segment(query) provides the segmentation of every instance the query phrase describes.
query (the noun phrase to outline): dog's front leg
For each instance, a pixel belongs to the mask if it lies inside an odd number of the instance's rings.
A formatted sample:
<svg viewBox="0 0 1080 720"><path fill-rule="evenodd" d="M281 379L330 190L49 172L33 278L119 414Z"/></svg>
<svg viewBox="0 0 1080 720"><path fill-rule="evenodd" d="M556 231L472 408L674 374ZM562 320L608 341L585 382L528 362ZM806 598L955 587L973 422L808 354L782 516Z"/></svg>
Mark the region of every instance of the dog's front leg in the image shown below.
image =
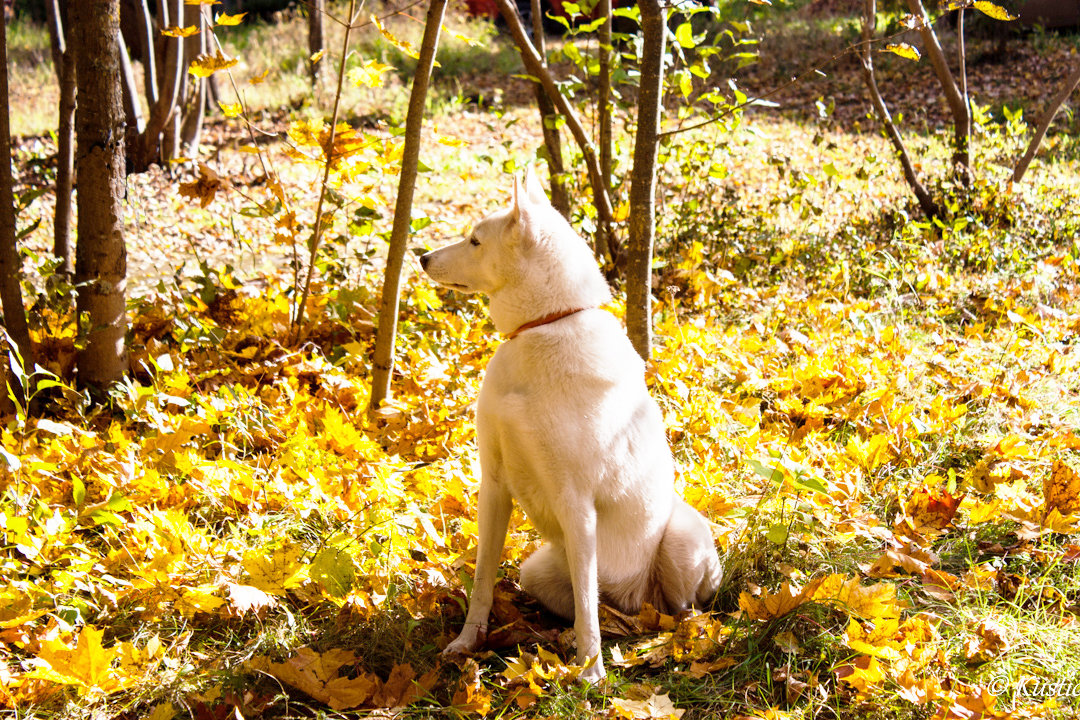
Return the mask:
<svg viewBox="0 0 1080 720"><path fill-rule="evenodd" d="M567 556L574 596L575 631L577 647L576 662L580 665L588 665L581 675L582 679L590 683L598 682L606 676L602 661L598 612L599 599L596 527L596 509L590 505L575 512L567 512L568 521L563 526Z"/></svg>
<svg viewBox="0 0 1080 720"><path fill-rule="evenodd" d="M476 568L469 607L464 625L457 638L443 650L443 654L461 654L474 652L482 640L482 634L486 633L489 615L493 600L493 592L512 508L512 500L510 494L502 484L492 478L485 477L482 481L479 492L478 541Z"/></svg>

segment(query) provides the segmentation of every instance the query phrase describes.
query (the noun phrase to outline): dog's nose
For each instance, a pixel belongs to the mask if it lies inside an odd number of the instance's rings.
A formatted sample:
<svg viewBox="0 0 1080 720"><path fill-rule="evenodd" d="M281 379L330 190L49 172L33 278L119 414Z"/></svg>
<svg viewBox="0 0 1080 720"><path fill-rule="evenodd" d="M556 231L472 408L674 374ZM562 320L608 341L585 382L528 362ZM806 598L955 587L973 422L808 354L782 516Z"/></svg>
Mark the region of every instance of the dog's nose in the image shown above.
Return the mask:
<svg viewBox="0 0 1080 720"><path fill-rule="evenodd" d="M426 253L420 257L420 261L422 268L426 270L430 257L430 253Z"/></svg>

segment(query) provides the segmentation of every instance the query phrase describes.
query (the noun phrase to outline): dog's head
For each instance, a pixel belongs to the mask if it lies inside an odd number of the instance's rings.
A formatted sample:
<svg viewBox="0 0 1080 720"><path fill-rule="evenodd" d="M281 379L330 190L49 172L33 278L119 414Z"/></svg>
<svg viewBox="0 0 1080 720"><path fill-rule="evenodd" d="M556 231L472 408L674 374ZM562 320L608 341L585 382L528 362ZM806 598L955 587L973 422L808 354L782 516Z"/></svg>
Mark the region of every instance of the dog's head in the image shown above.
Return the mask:
<svg viewBox="0 0 1080 720"><path fill-rule="evenodd" d="M588 246L552 206L531 167L522 179L514 178L513 201L510 207L495 212L482 219L462 241L420 256L421 265L430 278L441 285L463 292L487 294L492 300L491 311L497 327L503 332L508 324L527 322L536 316L569 308L599 305L610 299L610 292Z"/></svg>
<svg viewBox="0 0 1080 720"><path fill-rule="evenodd" d="M464 240L421 256L420 261L425 272L437 283L462 292L480 292L490 295L498 291L504 283L512 282L517 274L513 269L516 260L523 255L524 243L528 238L526 219L551 206L532 169L526 173L524 181L514 176L513 205L490 214L475 225Z"/></svg>

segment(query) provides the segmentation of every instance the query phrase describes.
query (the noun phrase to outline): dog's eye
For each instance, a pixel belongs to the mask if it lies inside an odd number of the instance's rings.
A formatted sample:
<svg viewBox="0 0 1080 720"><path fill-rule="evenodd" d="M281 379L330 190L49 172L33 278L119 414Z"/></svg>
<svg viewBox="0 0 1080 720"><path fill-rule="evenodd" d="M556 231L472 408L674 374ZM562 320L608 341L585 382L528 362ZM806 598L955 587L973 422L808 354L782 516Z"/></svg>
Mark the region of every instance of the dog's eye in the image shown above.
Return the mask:
<svg viewBox="0 0 1080 720"><path fill-rule="evenodd" d="M474 236L472 237L471 237L469 243L473 246L478 246L480 245L480 241Z"/></svg>

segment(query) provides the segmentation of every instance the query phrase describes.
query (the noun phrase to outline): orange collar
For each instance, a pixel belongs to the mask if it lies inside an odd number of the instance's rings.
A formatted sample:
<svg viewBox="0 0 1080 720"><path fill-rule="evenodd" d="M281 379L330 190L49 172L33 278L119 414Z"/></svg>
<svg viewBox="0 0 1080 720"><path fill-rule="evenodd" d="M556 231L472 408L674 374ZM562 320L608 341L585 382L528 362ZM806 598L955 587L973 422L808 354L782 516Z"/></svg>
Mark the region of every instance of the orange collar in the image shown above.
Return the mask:
<svg viewBox="0 0 1080 720"><path fill-rule="evenodd" d="M552 323L569 316L591 308L578 308L550 314L524 324L505 336L507 340L511 340L526 330Z"/></svg>

